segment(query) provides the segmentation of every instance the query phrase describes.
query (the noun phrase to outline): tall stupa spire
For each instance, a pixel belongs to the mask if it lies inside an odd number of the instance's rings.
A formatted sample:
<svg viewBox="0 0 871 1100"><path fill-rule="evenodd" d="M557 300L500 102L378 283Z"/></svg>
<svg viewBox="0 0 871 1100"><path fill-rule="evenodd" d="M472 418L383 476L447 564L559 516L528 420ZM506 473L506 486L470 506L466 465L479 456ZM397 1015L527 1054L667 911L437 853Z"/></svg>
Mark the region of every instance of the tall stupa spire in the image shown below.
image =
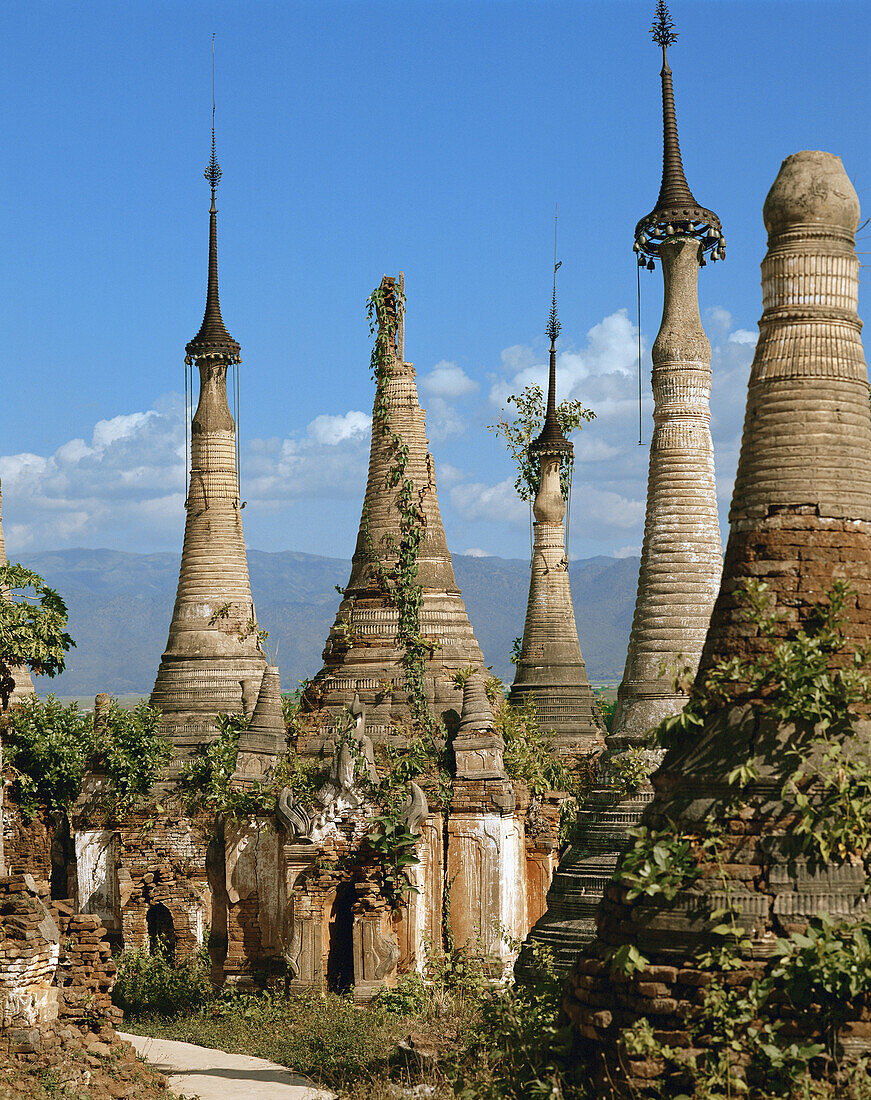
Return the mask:
<svg viewBox="0 0 871 1100"><path fill-rule="evenodd" d="M701 324L697 288L698 271L706 253L722 260L725 247L717 215L697 204L686 182L677 137L672 78L665 51L677 38L664 0L658 0L651 36L662 49L663 177L657 206L636 225L634 249L640 266L654 267L657 258L663 270L664 300L661 326L653 348L654 429L651 440L647 504L636 605L623 679L596 786L579 810L574 841L563 856L548 893L547 910L530 935L552 949L558 970L566 973L579 949L596 935L596 912L628 834L654 795L649 780L628 788L621 776L641 761L649 772L661 761L662 751L646 748L647 732L665 718L682 710L686 698L674 684L680 670L691 680L698 666L722 569L712 442L710 432L711 348Z"/></svg>
<svg viewBox="0 0 871 1100"><path fill-rule="evenodd" d="M178 589L166 647L150 702L164 712L164 731L173 741L181 759L218 734L213 720L217 713L243 711L243 697L256 698L266 664L261 646L251 593L242 524L236 457L236 427L227 399L227 371L240 363L240 346L228 333L221 315L218 293L216 190L222 174L216 156L213 89L212 152L204 176L211 190L208 273L205 314L198 334L186 346L186 365L195 364L200 374L199 402L191 424L191 460L186 522Z"/></svg>
<svg viewBox="0 0 871 1100"><path fill-rule="evenodd" d="M660 255L660 246L666 240L678 234L688 235L699 241L702 247L701 263L706 252L715 260L724 258L725 244L719 219L715 213L700 206L691 191L685 177L678 136L672 75L667 58L667 49L678 39L665 0L658 0L656 14L650 30L654 42L661 47L663 61L661 70L663 130L663 162L660 192L654 209L637 223L635 251L639 254L639 264L652 267L652 260Z"/></svg>
<svg viewBox="0 0 871 1100"><path fill-rule="evenodd" d="M516 705L532 696L541 727L552 735L554 750L561 755L582 756L601 747L604 730L580 650L569 582L564 520L566 509L560 476L563 463L573 454L573 446L562 431L556 411L556 341L561 329L557 310L556 273L561 264L554 256L553 298L546 331L550 341L548 390L545 420L540 434L529 446L530 456L539 463L540 478L533 509L535 519L529 595L521 651L508 701Z"/></svg>

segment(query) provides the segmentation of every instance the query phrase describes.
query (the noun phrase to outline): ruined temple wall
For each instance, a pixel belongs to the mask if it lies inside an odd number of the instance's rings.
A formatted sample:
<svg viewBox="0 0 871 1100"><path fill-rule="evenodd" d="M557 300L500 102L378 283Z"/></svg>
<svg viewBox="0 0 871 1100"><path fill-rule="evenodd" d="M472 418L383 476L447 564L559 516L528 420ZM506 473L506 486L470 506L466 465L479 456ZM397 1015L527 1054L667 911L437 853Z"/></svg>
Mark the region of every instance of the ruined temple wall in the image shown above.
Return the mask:
<svg viewBox="0 0 871 1100"><path fill-rule="evenodd" d="M0 815L7 874L30 874L35 880L50 881L52 873L52 844L54 837L54 829L46 811L39 811L30 819L10 795L8 784L3 793L3 807Z"/></svg>

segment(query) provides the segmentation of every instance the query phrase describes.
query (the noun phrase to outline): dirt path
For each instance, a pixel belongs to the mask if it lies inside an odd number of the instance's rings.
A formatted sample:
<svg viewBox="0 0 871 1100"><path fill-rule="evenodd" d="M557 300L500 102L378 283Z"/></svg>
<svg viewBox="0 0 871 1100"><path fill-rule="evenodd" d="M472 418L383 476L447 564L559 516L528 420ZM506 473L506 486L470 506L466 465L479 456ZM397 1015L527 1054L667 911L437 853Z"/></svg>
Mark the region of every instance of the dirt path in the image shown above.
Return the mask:
<svg viewBox="0 0 871 1100"><path fill-rule="evenodd" d="M129 1042L148 1064L166 1076L172 1092L184 1097L198 1097L202 1100L328 1100L334 1100L334 1094L316 1087L304 1077L267 1060L244 1055L233 1054L181 1042L122 1033L121 1037Z"/></svg>

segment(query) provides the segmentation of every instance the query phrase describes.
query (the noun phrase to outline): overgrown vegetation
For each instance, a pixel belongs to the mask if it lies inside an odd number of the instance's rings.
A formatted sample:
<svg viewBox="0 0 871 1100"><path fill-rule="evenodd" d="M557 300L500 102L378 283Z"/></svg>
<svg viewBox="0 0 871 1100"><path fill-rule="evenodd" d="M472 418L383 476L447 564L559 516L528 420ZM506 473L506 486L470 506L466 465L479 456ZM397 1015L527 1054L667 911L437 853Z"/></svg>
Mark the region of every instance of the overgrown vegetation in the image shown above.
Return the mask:
<svg viewBox="0 0 871 1100"><path fill-rule="evenodd" d="M272 1059L339 1093L348 1100L385 1100L403 1095L474 1100L519 1100L534 1096L568 1100L583 1097L576 1067L572 1069L570 1030L556 1023L561 991L545 953L538 961L544 977L535 985L496 990L486 980L484 962L462 948L449 952L430 948L423 972L402 976L394 989L380 990L368 1007L355 1006L350 997L313 992L289 995L279 988L252 995L228 988L203 1000L200 963L185 964L182 975L174 975L162 960L132 952L120 958L121 990L115 998L129 1008L126 1026L140 1034L171 1038Z"/></svg>
<svg viewBox="0 0 871 1100"><path fill-rule="evenodd" d="M287 786L300 798L312 797L325 779L323 763L302 759L289 742L279 765L261 782L255 782L240 789L232 784L238 757L240 733L249 725L249 718L243 714L218 714L215 721L219 733L212 741L198 745L198 752L180 766L177 787L178 792L189 814L206 811L237 819L274 812L279 792ZM283 697L284 720L295 723L299 710L299 695Z"/></svg>
<svg viewBox="0 0 871 1100"><path fill-rule="evenodd" d="M871 917L837 923L824 913L804 930L777 939L766 971L748 981L735 981L729 976L746 969L751 947L737 909L729 904L710 913L714 943L699 953L694 965L713 972L691 1030L693 1045L704 1052L690 1057L657 1035L646 1018L623 1032L624 1052L657 1059L684 1080L684 1100L718 1100L747 1092L760 1097L871 1097L867 1062L851 1068L839 1065L839 1030L871 996ZM852 594L846 583L837 580L803 625L784 632L765 584L750 579L740 593L748 620L768 643L767 650L752 660L731 659L718 664L695 687L684 713L664 722L656 732L660 743L675 744L698 732L710 715L732 702L750 702L761 717L792 727L794 735L783 748L790 769L780 792L794 823L788 831L795 855L804 855L812 866L843 863L863 865L867 883L871 865L871 761L866 740L856 734L857 709L871 702L871 682L867 670L871 649L848 645L842 627ZM760 761L751 759L738 765L728 776L731 793L692 834L681 834L674 825L657 830L644 826L631 831L633 839L618 872L628 899L661 897L667 902L696 882L709 864L728 899L733 889L724 853L723 824L747 798L745 792L759 777ZM819 1028L821 1042L799 1039L783 1024L782 1005L807 1013ZM611 966L630 975L648 963L636 948L627 945L612 956ZM663 1084L661 1095L674 1096L674 1089Z"/></svg>
<svg viewBox="0 0 871 1100"><path fill-rule="evenodd" d="M545 398L542 388L536 384L530 384L518 395L510 395L506 402L515 406L517 414L512 420L507 409L501 409L499 420L487 427L489 431L503 438L516 466L515 490L523 501L534 500L540 484L540 464L538 458L530 454L529 445L542 429L546 411ZM561 429L566 437L595 418L595 413L585 407L578 401L563 400L556 408L556 415ZM568 498L574 461L573 453L568 453L561 459L560 476L561 488L564 498Z"/></svg>
<svg viewBox="0 0 871 1100"><path fill-rule="evenodd" d="M4 736L3 778L11 785L22 811L30 818L43 806L52 812L68 813L81 792L84 775L88 768L100 770L107 778L98 808L103 810L128 809L138 798L146 795L173 753L170 744L159 732L160 713L143 701L129 712L112 699L100 731L95 735L93 714L83 713L75 703L63 705L51 694L43 703L35 696L26 697L9 715Z"/></svg>

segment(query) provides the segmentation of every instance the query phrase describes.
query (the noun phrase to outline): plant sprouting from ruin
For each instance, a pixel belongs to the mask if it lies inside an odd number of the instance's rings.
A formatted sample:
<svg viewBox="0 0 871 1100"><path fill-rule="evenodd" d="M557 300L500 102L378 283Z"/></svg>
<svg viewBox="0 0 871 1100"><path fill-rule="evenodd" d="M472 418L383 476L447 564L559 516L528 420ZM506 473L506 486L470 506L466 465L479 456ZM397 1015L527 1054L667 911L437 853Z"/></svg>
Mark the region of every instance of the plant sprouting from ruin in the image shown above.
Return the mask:
<svg viewBox="0 0 871 1100"><path fill-rule="evenodd" d="M510 410L503 408L497 421L487 429L505 440L506 446L516 465L515 489L522 500L529 501L534 499L540 484L539 460L529 452L529 445L538 435L543 427L546 409L544 392L538 384L530 384L518 395L509 395L506 404L515 405L517 415L510 419ZM566 399L557 405L556 412L560 429L566 437L595 418L595 413L583 406L581 402ZM568 453L561 460L560 481L563 497L568 497L574 461L574 454Z"/></svg>

